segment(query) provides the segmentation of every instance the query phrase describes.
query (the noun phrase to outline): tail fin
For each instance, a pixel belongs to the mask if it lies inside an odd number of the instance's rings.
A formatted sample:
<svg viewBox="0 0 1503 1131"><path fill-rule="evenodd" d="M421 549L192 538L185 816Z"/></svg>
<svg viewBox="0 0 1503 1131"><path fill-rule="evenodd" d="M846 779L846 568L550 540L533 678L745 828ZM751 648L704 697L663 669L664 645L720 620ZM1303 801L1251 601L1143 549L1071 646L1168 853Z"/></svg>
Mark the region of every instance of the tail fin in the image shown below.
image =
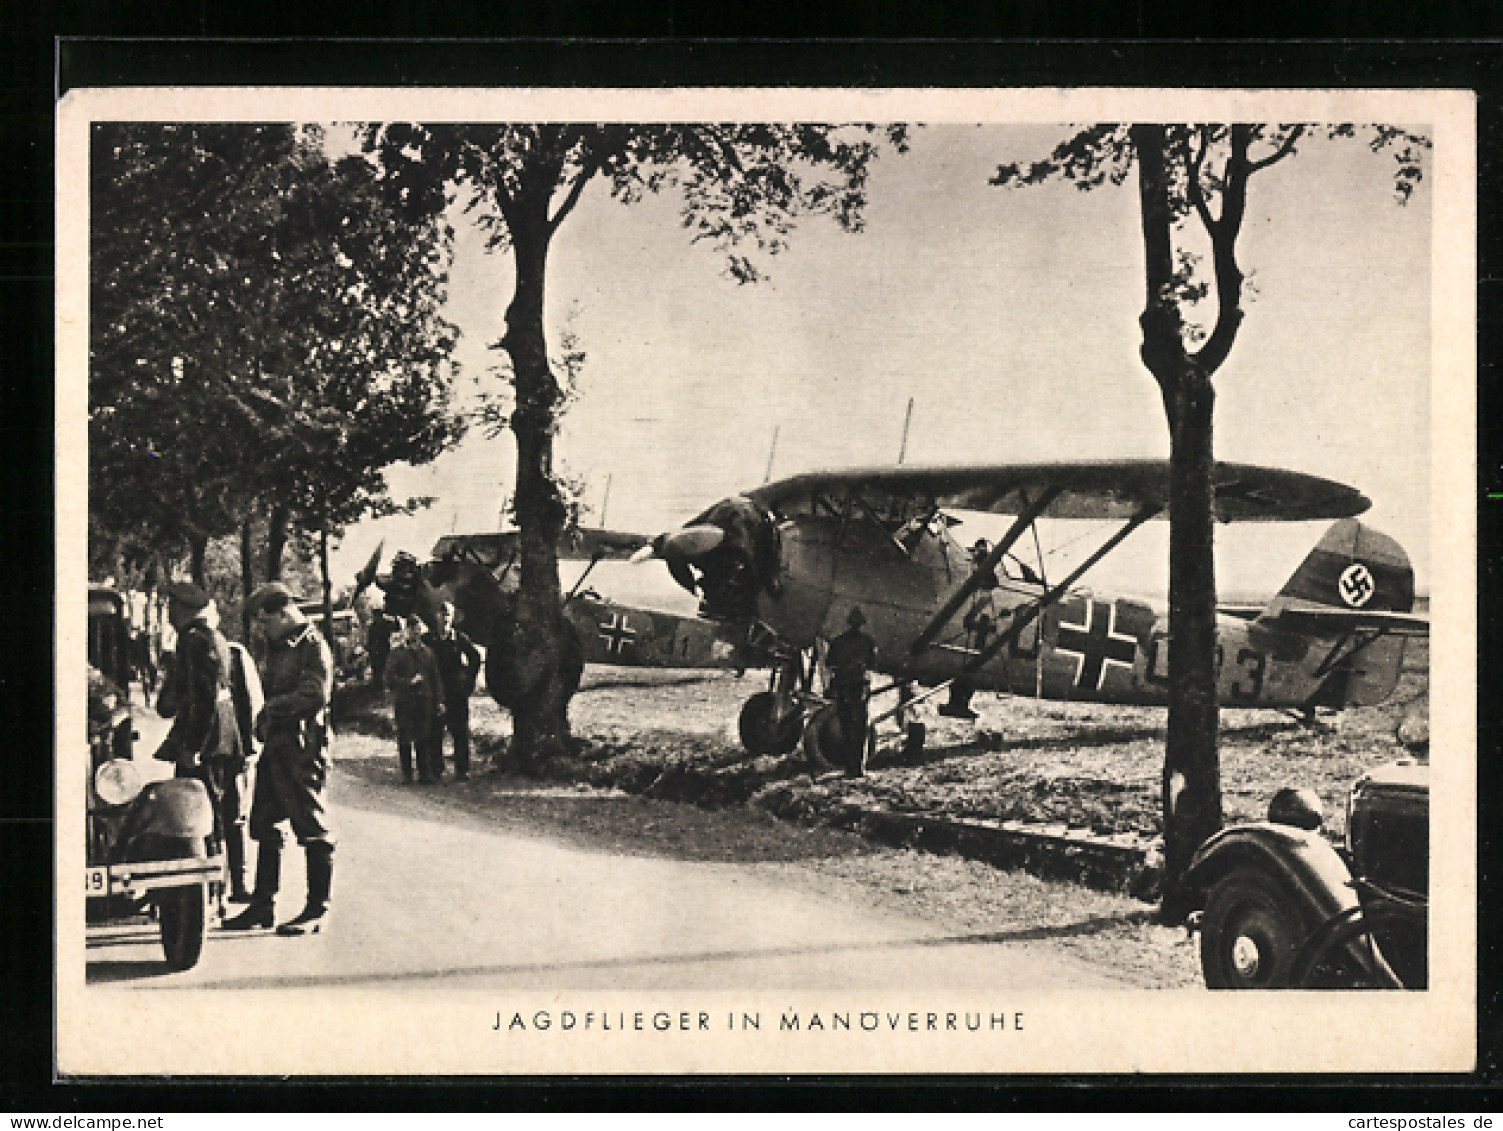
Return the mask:
<svg viewBox="0 0 1503 1131"><path fill-rule="evenodd" d="M1320 683L1306 706L1344 707L1374 705L1386 700L1396 688L1405 647L1404 635L1413 634L1424 619L1408 616L1414 605L1414 576L1407 554L1396 541L1349 518L1335 522L1255 623L1271 629L1307 633L1331 642L1329 650L1318 645L1308 655Z"/></svg>
<svg viewBox="0 0 1503 1131"><path fill-rule="evenodd" d="M1334 523L1266 609L1260 620L1274 619L1286 609L1303 610L1313 606L1365 612L1411 612L1414 602L1414 574L1407 554L1397 541L1349 517Z"/></svg>

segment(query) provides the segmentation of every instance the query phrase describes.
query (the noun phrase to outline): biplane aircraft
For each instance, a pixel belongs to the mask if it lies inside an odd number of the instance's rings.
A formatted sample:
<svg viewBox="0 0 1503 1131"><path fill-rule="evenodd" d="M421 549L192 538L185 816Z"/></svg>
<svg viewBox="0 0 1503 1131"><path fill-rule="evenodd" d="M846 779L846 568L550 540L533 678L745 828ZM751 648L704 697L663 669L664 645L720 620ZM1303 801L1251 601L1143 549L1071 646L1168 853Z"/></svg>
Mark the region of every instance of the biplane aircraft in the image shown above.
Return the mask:
<svg viewBox="0 0 1503 1131"><path fill-rule="evenodd" d="M769 687L748 699L738 721L742 742L752 755L789 754L824 699L815 689L820 647L843 629L850 609L860 606L900 703L881 720L951 686L1052 699L1143 705L1167 703L1168 615L1135 598L1101 595L1076 586L1088 571L1146 521L1167 517L1168 464L1161 460L960 467L893 467L805 473L720 501L679 529L652 537L600 530L574 531L559 556L591 563L564 603L589 662L667 667L771 668ZM1314 711L1380 703L1394 691L1407 636L1428 632L1426 619L1413 615L1414 579L1408 557L1396 541L1355 521L1372 504L1359 491L1324 479L1283 470L1220 462L1216 468L1216 519L1223 522L1335 520L1297 571L1265 607L1223 607L1218 618L1217 682L1222 705ZM489 643L517 582L515 532L444 536L424 569L417 611L428 620L440 599L452 600L469 635ZM661 559L677 583L700 599L697 619L620 605L581 588L597 561ZM1049 579L1042 555L1030 566L1012 552L1040 518L1108 521L1122 524L1080 564L1058 579ZM954 535L958 511L1012 515L1011 527L979 560Z"/></svg>
<svg viewBox="0 0 1503 1131"><path fill-rule="evenodd" d="M787 754L797 745L811 708L823 702L813 691L817 646L842 631L851 608L860 606L879 651L878 669L893 678L903 711L916 683L937 691L959 680L974 689L1059 699L1142 705L1167 702L1169 621L1144 602L1075 588L1085 574L1145 521L1167 517L1168 465L1161 460L958 467L891 467L802 474L718 502L678 530L658 535L633 557L662 559L678 583L701 598L699 613L743 649L764 655L772 669L769 690L753 695L740 714L740 736L752 754ZM1290 471L1221 462L1215 469L1216 519L1221 522L1336 520L1294 575L1267 607L1227 609L1218 617L1217 679L1220 701L1228 706L1313 709L1378 704L1394 692L1407 636L1428 631L1427 621L1412 614L1415 587L1408 557L1396 541L1355 521L1371 502L1351 487ZM1037 520L1047 517L1121 522L1104 543L1064 577L1048 579L1041 556L1035 569L1011 552ZM978 562L952 534L953 510L1015 516L1008 531Z"/></svg>

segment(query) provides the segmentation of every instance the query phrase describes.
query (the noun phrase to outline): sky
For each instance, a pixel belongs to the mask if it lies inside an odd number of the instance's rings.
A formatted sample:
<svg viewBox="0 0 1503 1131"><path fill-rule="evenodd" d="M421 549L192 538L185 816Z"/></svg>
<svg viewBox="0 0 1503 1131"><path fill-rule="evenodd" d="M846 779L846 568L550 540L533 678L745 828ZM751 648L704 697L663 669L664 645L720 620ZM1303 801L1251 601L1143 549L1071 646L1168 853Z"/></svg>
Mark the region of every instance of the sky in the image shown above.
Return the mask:
<svg viewBox="0 0 1503 1131"><path fill-rule="evenodd" d="M1006 191L987 184L999 164L1040 158L1069 131L1068 125L942 125L915 129L909 154L883 153L870 175L864 232L850 235L820 216L801 220L785 254L763 261L768 280L748 287L731 282L713 249L688 241L673 192L625 208L594 183L558 230L550 257L546 319L553 348L567 327L586 355L577 399L563 422L556 453L566 474L584 481L590 521L650 533L674 527L723 496L773 479L818 468L895 463L910 397L913 403L906 464L1167 457L1167 433L1157 387L1138 359L1144 271L1135 179L1085 194L1062 182ZM1297 156L1254 176L1237 258L1255 288L1235 348L1215 379L1217 458L1294 469L1351 484L1374 501L1364 521L1396 537L1412 556L1422 592L1428 586L1432 180L1428 175L1404 207L1395 202L1392 159L1356 142L1311 141ZM477 431L429 467L392 470L393 495L435 495L434 506L414 516L362 523L348 532L332 558L336 582L353 576L378 543L423 555L442 533L496 529L515 474L512 442ZM460 326L460 400L498 381L492 372L513 276L507 253L487 253L471 218L459 215L447 315ZM1218 529L1218 587L1223 596L1273 593L1318 539L1326 524L1255 524ZM1161 598L1167 586L1167 523L1144 526L1087 578L1095 587ZM600 566L591 581L606 594L682 610L693 606L659 566ZM1051 577L1108 533L1088 524L1041 523ZM964 539L998 532L1007 519L971 517L958 532Z"/></svg>

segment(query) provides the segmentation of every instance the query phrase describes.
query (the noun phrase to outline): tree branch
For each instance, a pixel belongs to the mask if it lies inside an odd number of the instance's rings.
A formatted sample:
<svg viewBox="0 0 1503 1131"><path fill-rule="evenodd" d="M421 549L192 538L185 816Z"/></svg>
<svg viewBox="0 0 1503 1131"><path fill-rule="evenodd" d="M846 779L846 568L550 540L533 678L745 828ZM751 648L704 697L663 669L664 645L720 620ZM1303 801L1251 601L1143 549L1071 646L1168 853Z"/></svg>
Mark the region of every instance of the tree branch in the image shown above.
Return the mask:
<svg viewBox="0 0 1503 1131"><path fill-rule="evenodd" d="M1187 188L1190 200L1207 231L1214 236L1218 226L1208 207L1200 181L1200 173L1209 144L1209 126L1201 126L1199 133L1199 146L1192 159L1187 178Z"/></svg>
<svg viewBox="0 0 1503 1131"><path fill-rule="evenodd" d="M584 161L580 171L572 183L565 198L554 215L546 221L550 237L576 205L586 184L600 168L600 160L592 153Z"/></svg>
<svg viewBox="0 0 1503 1131"><path fill-rule="evenodd" d="M1305 127L1297 123L1275 153L1264 159L1248 163L1248 176L1276 163L1291 153L1296 143L1303 134Z"/></svg>
<svg viewBox="0 0 1503 1131"><path fill-rule="evenodd" d="M1221 220L1211 234L1218 307L1217 322L1204 347L1193 356L1207 377L1216 372L1229 354L1243 317L1240 305L1243 276L1236 262L1235 253L1236 242L1245 216L1247 182L1254 168L1246 158L1252 135L1252 127L1240 123L1231 128L1231 152L1227 161L1222 196L1223 203Z"/></svg>

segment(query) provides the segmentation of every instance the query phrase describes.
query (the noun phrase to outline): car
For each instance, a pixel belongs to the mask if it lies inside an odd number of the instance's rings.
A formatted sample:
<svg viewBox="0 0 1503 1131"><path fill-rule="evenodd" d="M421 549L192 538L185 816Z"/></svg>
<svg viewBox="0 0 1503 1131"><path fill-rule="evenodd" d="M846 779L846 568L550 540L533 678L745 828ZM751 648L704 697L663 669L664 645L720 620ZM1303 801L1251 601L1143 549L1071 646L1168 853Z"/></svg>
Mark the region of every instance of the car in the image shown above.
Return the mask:
<svg viewBox="0 0 1503 1131"><path fill-rule="evenodd" d="M86 922L91 931L128 921L156 920L166 962L172 970L187 970L198 963L208 930L210 910L223 889L223 855L214 837L213 813L206 788L196 779L175 779L147 782L135 759L135 731L128 700L128 668L120 642L128 638L123 596L107 588L93 588L89 596L88 781L86 791Z"/></svg>
<svg viewBox="0 0 1503 1131"><path fill-rule="evenodd" d="M1345 843L1335 844L1321 832L1325 817L1318 797L1308 789L1282 789L1271 800L1267 820L1231 825L1207 840L1193 857L1185 879L1197 906L1190 925L1201 934L1200 957L1205 984L1212 989L1345 988L1349 987L1424 989L1428 981L1429 766L1419 758L1402 758L1376 767L1354 784L1348 797Z"/></svg>

